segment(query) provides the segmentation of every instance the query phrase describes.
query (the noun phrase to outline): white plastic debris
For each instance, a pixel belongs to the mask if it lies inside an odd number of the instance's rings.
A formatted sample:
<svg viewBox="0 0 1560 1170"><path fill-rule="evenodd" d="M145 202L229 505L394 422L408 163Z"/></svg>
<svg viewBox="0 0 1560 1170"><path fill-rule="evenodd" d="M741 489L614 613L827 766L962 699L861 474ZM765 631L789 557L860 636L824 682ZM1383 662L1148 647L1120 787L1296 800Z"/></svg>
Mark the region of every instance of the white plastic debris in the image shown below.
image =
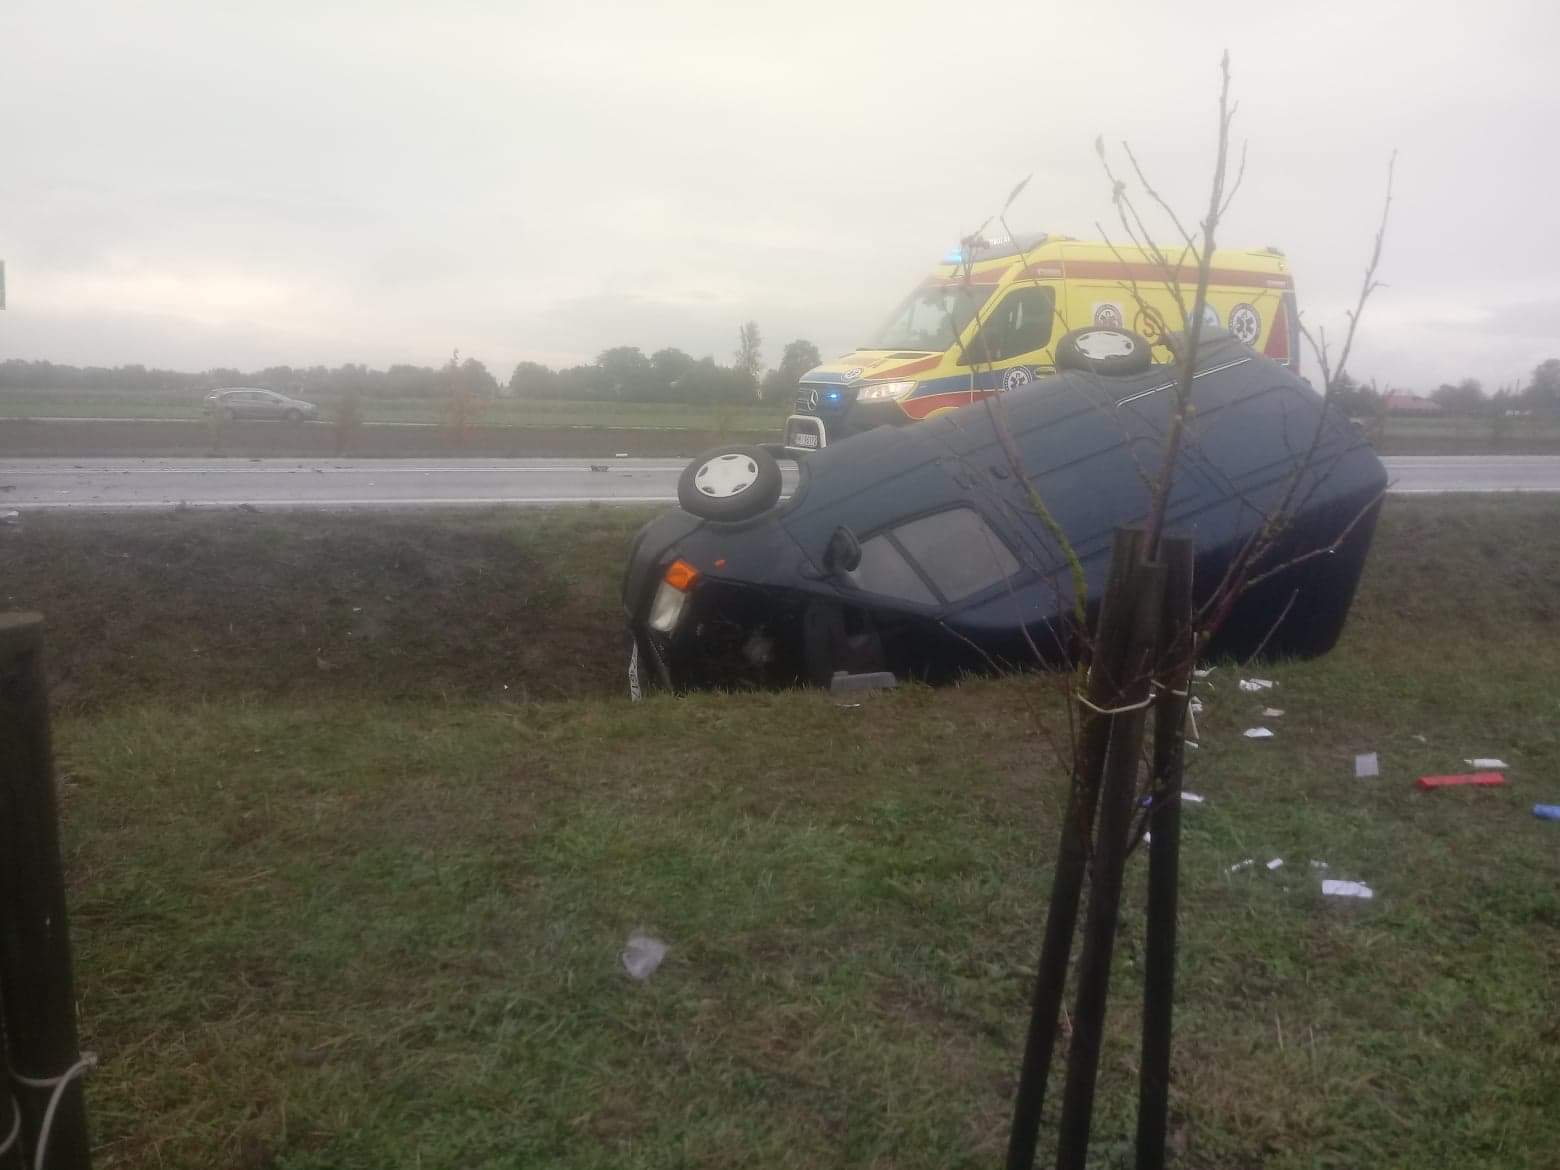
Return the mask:
<svg viewBox="0 0 1560 1170"><path fill-rule="evenodd" d="M1269 707L1264 709L1262 713L1263 717L1268 718L1275 718L1282 717L1285 713L1283 709L1278 709Z"/></svg>
<svg viewBox="0 0 1560 1170"><path fill-rule="evenodd" d="M1197 741L1190 739L1185 739L1184 742L1185 746L1192 749L1197 749L1201 746Z"/></svg>
<svg viewBox="0 0 1560 1170"><path fill-rule="evenodd" d="M1355 755L1355 778L1371 778L1380 776L1378 755L1374 752Z"/></svg>
<svg viewBox="0 0 1560 1170"><path fill-rule="evenodd" d="M1239 680L1239 687L1243 692L1254 693L1273 688L1275 684L1273 680L1252 678Z"/></svg>
<svg viewBox="0 0 1560 1170"><path fill-rule="evenodd" d="M1193 715L1202 714L1204 707L1200 698L1194 696L1189 700L1188 707L1189 713Z"/></svg>
<svg viewBox="0 0 1560 1170"><path fill-rule="evenodd" d="M1510 766L1499 758L1480 758L1464 759L1466 764L1476 769L1485 770L1504 770Z"/></svg>
<svg viewBox="0 0 1560 1170"><path fill-rule="evenodd" d="M668 949L665 943L636 929L629 935L624 949L621 954L621 960L629 976L636 981L643 981L653 974L663 960Z"/></svg>
<svg viewBox="0 0 1560 1170"><path fill-rule="evenodd" d="M842 671L835 671L830 680L830 690L832 694L884 689L892 689L897 687L897 677L891 672L871 672L852 674Z"/></svg>
<svg viewBox="0 0 1560 1170"><path fill-rule="evenodd" d="M1310 867L1314 869L1326 870L1329 864L1324 861L1312 859L1309 863Z"/></svg>
<svg viewBox="0 0 1560 1170"><path fill-rule="evenodd" d="M1266 863L1266 868L1270 871L1274 871L1283 866L1284 862L1282 858L1275 858Z"/></svg>
<svg viewBox="0 0 1560 1170"><path fill-rule="evenodd" d="M1229 867L1229 872L1233 873L1238 872L1251 866L1255 863L1253 858L1247 858Z"/></svg>
<svg viewBox="0 0 1560 1170"><path fill-rule="evenodd" d="M1184 802L1199 803L1205 803L1206 799L1204 796L1194 793L1183 791L1181 795Z"/></svg>
<svg viewBox="0 0 1560 1170"><path fill-rule="evenodd" d="M1323 895L1346 897L1353 897L1371 900L1374 896L1373 890L1366 884L1355 881L1325 879L1321 882Z"/></svg>
<svg viewBox="0 0 1560 1170"><path fill-rule="evenodd" d="M1263 727L1247 728L1243 733L1244 737L1254 739L1262 739L1271 738L1275 735L1271 730Z"/></svg>

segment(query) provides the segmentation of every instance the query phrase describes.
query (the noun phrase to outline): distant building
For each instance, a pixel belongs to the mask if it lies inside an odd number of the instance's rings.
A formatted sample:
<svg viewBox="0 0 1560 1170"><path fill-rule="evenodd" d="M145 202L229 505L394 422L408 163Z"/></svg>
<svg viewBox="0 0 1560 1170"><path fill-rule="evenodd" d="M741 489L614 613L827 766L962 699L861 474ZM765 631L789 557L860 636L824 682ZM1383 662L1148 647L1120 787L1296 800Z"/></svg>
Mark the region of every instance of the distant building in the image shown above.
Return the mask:
<svg viewBox="0 0 1560 1170"><path fill-rule="evenodd" d="M1429 399L1403 391L1391 391L1383 397L1383 407L1386 412L1392 414L1405 414L1438 415L1444 413L1442 405Z"/></svg>

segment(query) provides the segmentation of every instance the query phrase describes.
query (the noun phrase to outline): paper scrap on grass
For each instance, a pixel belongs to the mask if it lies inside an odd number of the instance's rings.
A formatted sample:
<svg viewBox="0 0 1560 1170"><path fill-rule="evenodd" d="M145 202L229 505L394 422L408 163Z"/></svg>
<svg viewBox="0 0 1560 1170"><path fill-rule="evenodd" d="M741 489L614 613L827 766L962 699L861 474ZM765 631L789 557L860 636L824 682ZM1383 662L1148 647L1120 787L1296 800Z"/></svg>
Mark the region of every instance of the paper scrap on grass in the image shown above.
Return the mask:
<svg viewBox="0 0 1560 1170"><path fill-rule="evenodd" d="M1284 716L1284 710L1269 707L1264 709L1262 713L1263 717L1268 718L1275 718Z"/></svg>
<svg viewBox="0 0 1560 1170"><path fill-rule="evenodd" d="M1416 783L1418 788L1425 791L1447 787L1474 786L1500 786L1506 783L1505 775L1497 772L1479 772L1469 774L1426 776L1421 777Z"/></svg>
<svg viewBox="0 0 1560 1170"><path fill-rule="evenodd" d="M1243 734L1246 738L1259 739L1272 738L1274 734L1270 729L1259 727L1246 729Z"/></svg>
<svg viewBox="0 0 1560 1170"><path fill-rule="evenodd" d="M1187 801L1193 803L1204 803L1206 798L1199 794L1183 791L1182 796L1183 801Z"/></svg>
<svg viewBox="0 0 1560 1170"><path fill-rule="evenodd" d="M1510 766L1499 758L1465 758L1464 763L1478 770L1489 770L1493 769L1504 770Z"/></svg>
<svg viewBox="0 0 1560 1170"><path fill-rule="evenodd" d="M1369 778L1379 776L1379 761L1376 752L1355 755L1355 778Z"/></svg>
<svg viewBox="0 0 1560 1170"><path fill-rule="evenodd" d="M1370 899L1374 896L1373 890L1367 885L1361 882L1340 880L1324 879L1322 883L1322 891L1324 895Z"/></svg>
<svg viewBox="0 0 1560 1170"><path fill-rule="evenodd" d="M1312 859L1309 863L1313 869L1320 869L1324 870L1328 868L1328 864L1324 861Z"/></svg>
<svg viewBox="0 0 1560 1170"><path fill-rule="evenodd" d="M1271 680L1253 678L1239 680L1239 687L1243 692L1254 693L1274 687L1275 683Z"/></svg>
<svg viewBox="0 0 1560 1170"><path fill-rule="evenodd" d="M644 981L659 967L668 949L665 943L636 929L629 935L621 955L621 960L629 976L637 981Z"/></svg>
<svg viewBox="0 0 1560 1170"><path fill-rule="evenodd" d="M1254 859L1247 858L1229 867L1229 872L1234 873L1254 865Z"/></svg>
<svg viewBox="0 0 1560 1170"><path fill-rule="evenodd" d="M1282 867L1284 863L1282 858L1275 858L1266 863L1266 868L1271 871L1275 870Z"/></svg>

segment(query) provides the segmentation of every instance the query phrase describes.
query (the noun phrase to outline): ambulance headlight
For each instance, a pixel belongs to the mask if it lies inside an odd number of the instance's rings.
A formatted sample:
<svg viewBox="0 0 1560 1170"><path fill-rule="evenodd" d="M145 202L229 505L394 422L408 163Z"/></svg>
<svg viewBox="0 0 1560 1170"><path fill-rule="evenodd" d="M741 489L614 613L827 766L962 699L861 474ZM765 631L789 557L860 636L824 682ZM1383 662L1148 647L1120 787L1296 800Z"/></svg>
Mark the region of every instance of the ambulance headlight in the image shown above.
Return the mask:
<svg viewBox="0 0 1560 1170"><path fill-rule="evenodd" d="M857 402L899 401L909 396L916 388L917 382L913 380L878 383L861 387L857 395Z"/></svg>

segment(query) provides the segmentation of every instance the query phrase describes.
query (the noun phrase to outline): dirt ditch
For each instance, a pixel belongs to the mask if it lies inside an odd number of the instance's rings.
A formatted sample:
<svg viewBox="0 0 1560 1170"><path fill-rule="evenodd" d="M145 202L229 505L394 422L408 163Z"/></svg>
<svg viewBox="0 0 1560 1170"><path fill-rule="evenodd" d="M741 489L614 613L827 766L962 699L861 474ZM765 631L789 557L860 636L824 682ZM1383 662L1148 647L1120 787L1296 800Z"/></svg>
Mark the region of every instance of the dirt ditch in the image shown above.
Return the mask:
<svg viewBox="0 0 1560 1170"><path fill-rule="evenodd" d="M164 513L152 516L35 514L0 528L0 608L40 610L48 620L48 668L55 709L75 712L159 698L182 701L244 693L303 698L315 693L353 691L368 697L439 700L473 696L519 700L607 694L621 689L624 667L618 585L627 542L647 512L583 507L561 514L503 512L355 514Z"/></svg>

